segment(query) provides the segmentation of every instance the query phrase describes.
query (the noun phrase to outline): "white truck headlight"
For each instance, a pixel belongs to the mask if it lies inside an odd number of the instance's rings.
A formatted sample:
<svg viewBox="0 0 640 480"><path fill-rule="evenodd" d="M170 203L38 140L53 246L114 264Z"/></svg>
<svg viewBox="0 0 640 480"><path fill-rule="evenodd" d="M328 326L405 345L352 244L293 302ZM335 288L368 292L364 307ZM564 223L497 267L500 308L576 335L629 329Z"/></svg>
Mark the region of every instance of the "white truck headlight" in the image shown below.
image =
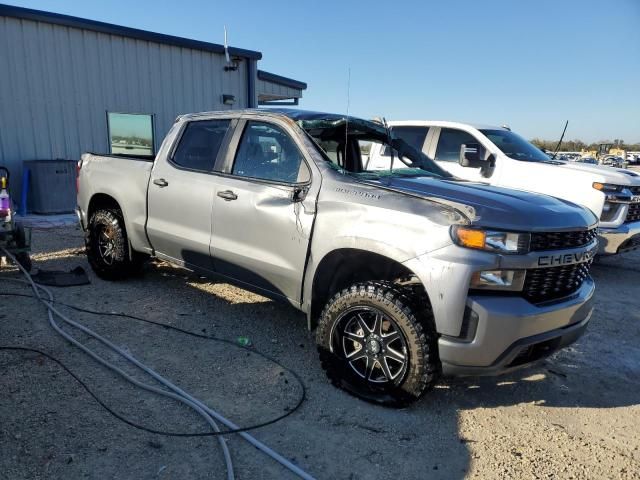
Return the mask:
<svg viewBox="0 0 640 480"><path fill-rule="evenodd" d="M503 290L512 291L521 291L524 284L525 274L525 270L489 270L485 271L475 272L472 277L470 285L471 289Z"/></svg>
<svg viewBox="0 0 640 480"><path fill-rule="evenodd" d="M526 233L508 232L481 229L458 226L454 226L451 231L454 242L459 246L499 253L514 254L520 254L529 252L530 234Z"/></svg>
<svg viewBox="0 0 640 480"><path fill-rule="evenodd" d="M594 182L592 185L594 189L601 191L605 193L612 193L621 192L625 187L621 185L607 184L599 182Z"/></svg>

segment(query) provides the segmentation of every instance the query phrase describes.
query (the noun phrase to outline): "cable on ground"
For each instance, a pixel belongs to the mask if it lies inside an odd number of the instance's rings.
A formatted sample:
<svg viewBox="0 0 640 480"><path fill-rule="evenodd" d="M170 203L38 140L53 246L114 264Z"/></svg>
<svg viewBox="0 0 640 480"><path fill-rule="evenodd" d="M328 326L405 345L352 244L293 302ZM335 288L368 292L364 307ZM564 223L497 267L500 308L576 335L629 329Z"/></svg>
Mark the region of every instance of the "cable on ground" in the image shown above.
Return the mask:
<svg viewBox="0 0 640 480"><path fill-rule="evenodd" d="M50 325L62 336L82 350L104 366L117 373L128 381L142 388L177 400L191 407L204 417L214 430L219 430L214 418L232 429L239 429L239 427L163 377L159 374L136 359L132 355L83 325L72 320L53 306L53 296L49 289L35 283L27 271L18 263L13 255L4 248L0 247L4 251L6 256L11 259L26 277L26 281L15 279L4 279L11 281L30 284L35 296L46 306ZM54 319L54 314L68 324L82 331L112 349L171 390L170 392L140 382L95 353L61 328ZM254 446L300 477L306 480L313 480L313 477L279 454L246 432L237 433ZM218 436L227 467L227 478L234 479L233 466L230 455L223 436ZM42 298L39 291L46 293L50 301Z"/></svg>

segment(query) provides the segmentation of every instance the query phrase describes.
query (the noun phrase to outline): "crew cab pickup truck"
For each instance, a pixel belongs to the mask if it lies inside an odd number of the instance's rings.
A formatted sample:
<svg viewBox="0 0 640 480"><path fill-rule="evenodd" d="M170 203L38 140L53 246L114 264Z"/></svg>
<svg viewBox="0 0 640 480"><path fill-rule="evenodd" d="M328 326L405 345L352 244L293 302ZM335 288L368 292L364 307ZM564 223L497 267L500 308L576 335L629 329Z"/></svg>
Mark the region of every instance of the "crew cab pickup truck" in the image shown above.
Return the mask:
<svg viewBox="0 0 640 480"><path fill-rule="evenodd" d="M517 134L504 127L481 126L455 122L433 121L398 121L388 123L398 136L431 158L440 166L459 178L493 185L551 195L583 206L591 210L599 219L599 255L612 255L640 248L640 175L630 170L555 160ZM370 153L370 168L389 169L389 157L384 150L377 148ZM464 145L466 150L462 156L461 149Z"/></svg>
<svg viewBox="0 0 640 480"><path fill-rule="evenodd" d="M558 199L456 179L419 151L377 123L346 116L284 109L231 111L183 115L176 120L154 159L85 154L79 163L78 215L86 236L88 260L99 277L120 280L137 271L150 256L280 299L306 313L309 327L315 329L321 363L332 383L366 400L391 405L405 405L420 397L436 380L440 373L466 375L497 374L535 362L580 337L591 317L594 285L588 271L597 246L596 217L586 209ZM391 150L397 160L390 171L369 171L363 159L374 144Z"/></svg>

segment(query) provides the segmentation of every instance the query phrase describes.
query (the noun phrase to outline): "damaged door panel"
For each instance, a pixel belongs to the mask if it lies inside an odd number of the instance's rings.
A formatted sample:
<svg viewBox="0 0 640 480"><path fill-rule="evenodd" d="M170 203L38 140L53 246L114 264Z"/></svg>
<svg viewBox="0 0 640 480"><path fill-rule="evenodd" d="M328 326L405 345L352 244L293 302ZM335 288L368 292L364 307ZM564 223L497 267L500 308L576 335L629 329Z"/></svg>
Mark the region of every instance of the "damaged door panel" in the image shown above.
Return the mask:
<svg viewBox="0 0 640 480"><path fill-rule="evenodd" d="M230 162L226 167L228 174L217 179L216 192L212 214L212 231L210 248L215 270L226 276L296 302L300 303L300 288L309 244L315 200L314 193L309 194L312 182L310 169L301 151L289 133L282 127L272 122L244 121L242 134L233 147L234 155L229 156ZM307 205L311 207L310 214L304 212Z"/></svg>

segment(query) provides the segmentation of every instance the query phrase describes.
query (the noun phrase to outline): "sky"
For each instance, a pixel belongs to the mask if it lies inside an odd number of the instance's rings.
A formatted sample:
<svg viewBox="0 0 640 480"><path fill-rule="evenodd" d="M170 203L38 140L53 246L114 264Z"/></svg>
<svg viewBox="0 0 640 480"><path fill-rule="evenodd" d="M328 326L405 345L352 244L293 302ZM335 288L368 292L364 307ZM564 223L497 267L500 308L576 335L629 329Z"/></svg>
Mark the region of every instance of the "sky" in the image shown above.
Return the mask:
<svg viewBox="0 0 640 480"><path fill-rule="evenodd" d="M103 2L70 0L3 0L7 3L222 44L224 24L228 27L229 45L263 52L258 68L308 83L300 108L349 114L367 118L382 116L390 120L432 119L461 121L508 126L528 138L558 139L566 120L570 121L565 138L589 141L621 139L628 143L640 142L640 0L417 0L413 1L305 0L292 1L206 0L112 0Z"/></svg>

